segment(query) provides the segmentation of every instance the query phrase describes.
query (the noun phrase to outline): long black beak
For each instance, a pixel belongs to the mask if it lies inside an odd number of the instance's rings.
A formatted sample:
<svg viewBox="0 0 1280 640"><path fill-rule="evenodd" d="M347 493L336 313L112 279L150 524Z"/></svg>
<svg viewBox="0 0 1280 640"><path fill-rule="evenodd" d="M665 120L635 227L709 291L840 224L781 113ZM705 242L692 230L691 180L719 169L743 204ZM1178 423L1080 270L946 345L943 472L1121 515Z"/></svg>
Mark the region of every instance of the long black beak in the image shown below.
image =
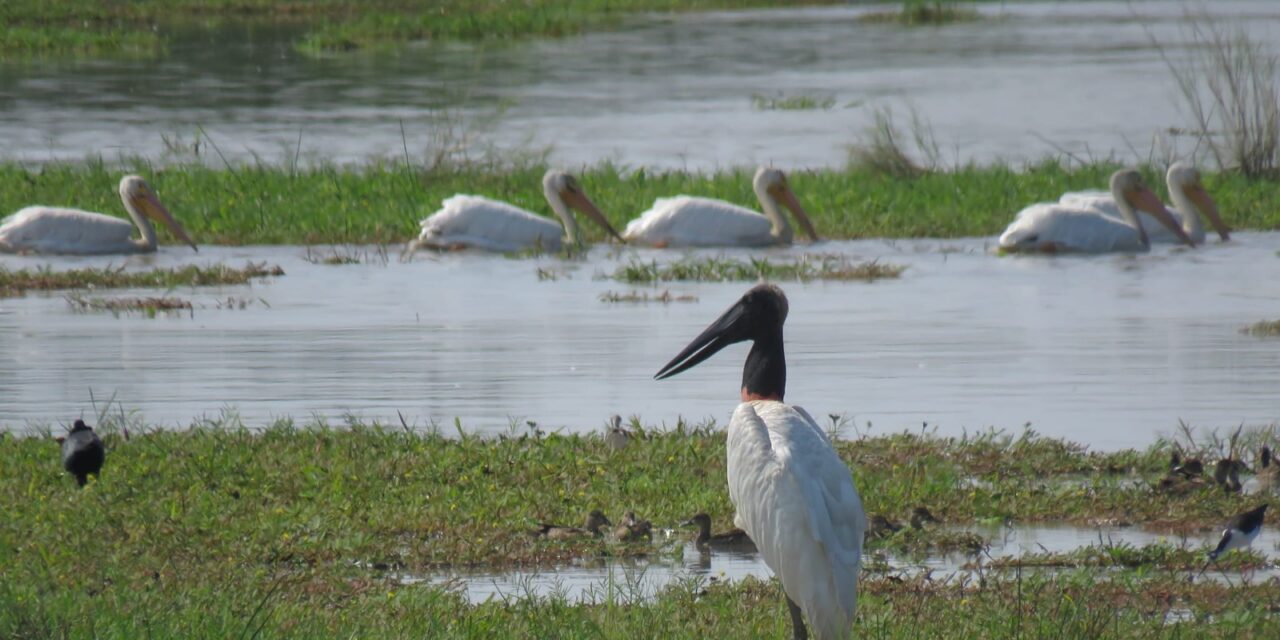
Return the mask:
<svg viewBox="0 0 1280 640"><path fill-rule="evenodd" d="M750 335L746 330L747 305L744 300L739 300L689 344L654 376L655 380L661 380L675 375L693 367L707 359L728 345L750 339Z"/></svg>

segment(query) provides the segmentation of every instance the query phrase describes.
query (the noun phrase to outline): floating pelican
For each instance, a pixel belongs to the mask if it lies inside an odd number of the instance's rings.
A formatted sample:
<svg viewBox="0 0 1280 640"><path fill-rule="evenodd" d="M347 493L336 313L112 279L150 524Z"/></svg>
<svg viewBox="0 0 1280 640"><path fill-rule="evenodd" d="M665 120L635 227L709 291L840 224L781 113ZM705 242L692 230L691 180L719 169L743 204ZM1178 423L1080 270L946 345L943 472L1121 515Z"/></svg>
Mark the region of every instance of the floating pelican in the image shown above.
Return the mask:
<svg viewBox="0 0 1280 640"><path fill-rule="evenodd" d="M554 213L561 219L563 226L536 214L507 203L478 196L459 194L444 200L441 209L420 222L422 230L418 239L409 244L408 250L413 251L423 247L450 248L469 247L493 251L508 252L536 248L557 251L565 244L578 245L581 241L578 226L569 208L578 210L620 240L621 238L594 204L585 194L575 178L567 173L553 170L547 172L543 179L544 194Z"/></svg>
<svg viewBox="0 0 1280 640"><path fill-rule="evenodd" d="M1078 204L1040 203L1029 206L1019 212L999 238L999 249L1016 252L1079 252L1094 253L1149 250L1150 241L1135 208L1145 211L1167 228L1182 242L1194 247L1194 242L1146 185L1136 170L1124 169L1113 173L1110 182L1110 189L1123 220L1113 218L1096 209Z"/></svg>
<svg viewBox="0 0 1280 640"><path fill-rule="evenodd" d="M1190 165L1179 162L1170 166L1166 173L1166 183L1173 205L1170 212L1186 235L1196 243L1204 243L1205 232L1200 219L1201 214L1207 218L1223 241L1228 241L1230 230L1221 217L1214 201L1203 186L1199 170ZM1119 219L1122 215L1114 197L1108 193L1097 191L1065 193L1058 204L1096 209L1110 217ZM1183 240L1163 227L1154 224L1155 220L1144 213L1138 213L1144 228L1148 230L1150 241L1154 243L1177 243Z"/></svg>
<svg viewBox="0 0 1280 640"><path fill-rule="evenodd" d="M781 579L791 617L795 639L806 638L804 616L819 640L847 638L854 618L858 575L867 521L848 466L840 459L823 430L804 409L783 403L786 380L783 327L788 311L787 299L778 287L766 284L755 286L654 376L658 379L670 377L697 365L728 345L743 341L754 342L744 366L740 405L736 408L727 430L727 463L729 494L737 512L734 522L755 542L767 566Z"/></svg>
<svg viewBox="0 0 1280 640"><path fill-rule="evenodd" d="M779 202L788 207L812 242L818 240L817 232L788 184L785 174L779 169L760 167L754 176L753 187L764 214L724 201L683 195L657 199L651 208L629 223L623 235L628 242L645 244L656 247L755 246L784 245L792 242L792 229L779 208Z"/></svg>
<svg viewBox="0 0 1280 640"><path fill-rule="evenodd" d="M134 174L121 179L119 191L123 204L133 223L111 216L75 209L40 206L27 206L0 222L0 251L18 253L69 254L87 255L155 252L157 248L157 237L149 217L163 222L175 236L198 251L197 247L182 227L159 201L144 179ZM130 238L135 225L141 233L141 238Z"/></svg>

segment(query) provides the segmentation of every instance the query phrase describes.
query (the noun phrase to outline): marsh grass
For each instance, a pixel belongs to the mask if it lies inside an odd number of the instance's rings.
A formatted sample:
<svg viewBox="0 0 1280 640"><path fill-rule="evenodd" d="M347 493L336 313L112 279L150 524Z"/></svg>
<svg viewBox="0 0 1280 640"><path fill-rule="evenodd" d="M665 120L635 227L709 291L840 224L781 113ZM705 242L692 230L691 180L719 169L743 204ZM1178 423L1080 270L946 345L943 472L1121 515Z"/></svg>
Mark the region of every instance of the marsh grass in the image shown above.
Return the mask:
<svg viewBox="0 0 1280 640"><path fill-rule="evenodd" d="M200 266L192 265L174 268L160 268L143 271L126 271L124 266L116 267L55 270L48 266L32 269L13 270L0 265L0 291L19 296L30 290L43 291L91 288L98 289L123 288L157 288L170 289L182 286L190 287L246 284L254 279L283 276L285 271L277 265L269 266L265 263L247 263L242 269L222 265Z"/></svg>
<svg viewBox="0 0 1280 640"><path fill-rule="evenodd" d="M194 422L184 430L160 430L121 410L118 417L107 407L97 425L109 451L102 475L80 491L60 467L57 444L49 436L6 438L0 450L0 549L7 561L0 582L0 636L203 637L429 636L434 637L782 637L789 631L777 583L750 579L735 583L679 582L649 600L621 587L599 604L579 605L560 597L500 599L472 606L442 587L402 584L392 573L427 575L440 567L560 566L576 558L661 553L661 549L591 540L549 542L525 534L536 521L578 522L591 507L614 514L630 508L664 526L704 510L720 523L733 515L725 484L724 435L716 423L680 424L661 429L632 424L629 446L615 451L600 435L564 435L522 422L500 437L477 437L458 424L451 430L348 421L246 425L232 413ZM881 638L981 638L1052 633L1054 637L1163 637L1171 606L1195 612L1179 629L1192 636L1254 637L1275 620L1269 608L1280 603L1280 584L1270 581L1232 587L1205 580L1192 584L1161 562L1181 566L1184 558L1141 551L1136 569L1086 568L1040 574L987 565L953 579L866 572L860 586L859 634ZM1253 499L1210 491L1176 498L1110 479L1162 473L1169 450L1101 452L1027 431L1015 434L991 431L956 438L908 433L836 441L839 455L850 463L868 511L900 514L924 504L950 525L988 518L1078 522L1119 511L1139 524L1177 516L1206 535ZM1090 486L1055 484L1066 474L1090 476ZM893 548L893 541L871 541L868 551ZM959 481L967 476L986 480L980 485Z"/></svg>
<svg viewBox="0 0 1280 640"><path fill-rule="evenodd" d="M941 152L931 126L914 108L910 108L910 120L908 132L904 134L896 122L894 112L890 107L878 107L873 112L873 123L865 130L861 140L849 147L848 161L851 168L900 180L909 180L936 170L941 166Z"/></svg>
<svg viewBox="0 0 1280 640"><path fill-rule="evenodd" d="M473 193L501 200L551 218L541 187L545 164L451 163L428 169L423 160L376 162L360 166L285 167L258 165L215 168L199 164L157 165L136 158L116 167L100 161L27 167L13 162L0 162L0 212L10 212L35 202L107 212L121 211L116 187L122 173L145 175L161 199L199 242L214 244L284 244L371 245L403 243L417 236L421 219L438 209L442 200L457 193ZM1018 210L1033 202L1056 201L1064 191L1104 188L1116 163L1069 165L1052 160L1018 169L1010 166L963 166L946 170L930 170L926 154L916 159L910 132L898 139L911 163L853 163L845 168L789 171L788 180L824 238L985 236L1000 232ZM683 193L721 199L756 210L759 206L751 187L753 168L722 170L713 173L635 170L606 163L585 168L577 174L584 188L618 230L628 221L658 198ZM1242 229L1280 228L1280 182L1247 179L1232 172L1204 174L1204 180L1230 227ZM1143 167L1144 176L1159 193L1163 188L1162 167ZM593 225L582 225L588 242L604 242L607 236Z"/></svg>
<svg viewBox="0 0 1280 640"><path fill-rule="evenodd" d="M665 289L659 293L652 293L645 291L631 291L625 292L608 291L599 295L600 302L615 304L619 303L640 304L656 303L663 304L669 304L673 302L698 302L698 297L688 294L674 294L669 290Z"/></svg>
<svg viewBox="0 0 1280 640"><path fill-rule="evenodd" d="M893 24L910 27L929 26L940 26L950 24L979 21L983 17L979 12L955 0L904 0L900 9L896 10L870 12L859 16L856 21L867 24Z"/></svg>
<svg viewBox="0 0 1280 640"><path fill-rule="evenodd" d="M646 262L634 260L617 268L610 277L615 280L627 283L647 283L681 281L805 281L824 280L851 281L872 281L898 278L907 267L877 261L856 261L842 254L804 254L793 260L781 260L775 262L767 258L749 258L745 260L722 256L710 257L687 256L676 261L659 264L657 260Z"/></svg>
<svg viewBox="0 0 1280 640"><path fill-rule="evenodd" d="M1261 320L1249 325L1241 328L1240 333L1251 335L1257 337L1271 337L1280 336L1280 320Z"/></svg>
<svg viewBox="0 0 1280 640"><path fill-rule="evenodd" d="M354 246L337 246L323 247L307 246L303 259L312 264L336 266L358 264L380 264L384 266L388 265L390 261L390 251L388 246L384 244L373 248Z"/></svg>
<svg viewBox="0 0 1280 640"><path fill-rule="evenodd" d="M752 95L752 105L757 110L830 110L836 104L836 98L830 95L824 96L801 94L788 96L780 93L774 97L758 93Z"/></svg>
<svg viewBox="0 0 1280 640"><path fill-rule="evenodd" d="M174 314L184 312L194 318L194 307L190 301L180 298L167 296L161 297L129 297L113 298L89 297L74 293L65 298L73 310L84 312L106 311L118 316L123 313L137 313L154 318L161 314Z"/></svg>

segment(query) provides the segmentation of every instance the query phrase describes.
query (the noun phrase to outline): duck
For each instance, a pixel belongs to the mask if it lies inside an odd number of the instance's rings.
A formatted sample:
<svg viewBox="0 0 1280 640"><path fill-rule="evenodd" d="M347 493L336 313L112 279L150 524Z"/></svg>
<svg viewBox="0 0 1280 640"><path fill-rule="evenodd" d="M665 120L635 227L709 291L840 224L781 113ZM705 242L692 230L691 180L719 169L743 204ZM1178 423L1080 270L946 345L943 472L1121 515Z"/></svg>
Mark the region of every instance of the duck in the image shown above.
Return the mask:
<svg viewBox="0 0 1280 640"><path fill-rule="evenodd" d="M867 532L868 536L874 538L881 538L890 536L903 528L903 525L899 522L892 521L880 514L874 514L869 519L869 528Z"/></svg>
<svg viewBox="0 0 1280 640"><path fill-rule="evenodd" d="M1238 473L1245 466L1240 461L1229 458L1220 459L1215 465L1214 476L1214 483L1228 493L1238 493L1242 490L1242 485L1239 479Z"/></svg>
<svg viewBox="0 0 1280 640"><path fill-rule="evenodd" d="M591 511L586 518L583 527L562 526L549 523L539 523L538 528L529 532L534 537L542 537L553 540L565 540L583 537L600 537L602 533L601 528L612 524L606 516L599 509Z"/></svg>
<svg viewBox="0 0 1280 640"><path fill-rule="evenodd" d="M910 524L913 529L923 529L926 524L940 524L941 520L936 517L924 506L916 506L912 511L910 518Z"/></svg>
<svg viewBox="0 0 1280 640"><path fill-rule="evenodd" d="M613 538L620 542L652 542L652 522L638 519L634 511L627 511L623 518L613 531Z"/></svg>
<svg viewBox="0 0 1280 640"><path fill-rule="evenodd" d="M745 531L740 528L735 527L720 533L712 533L712 521L709 515L705 513L699 513L680 523L682 527L693 526L699 527L694 540L695 545L701 550L720 549L735 549L745 551L756 551L756 546Z"/></svg>

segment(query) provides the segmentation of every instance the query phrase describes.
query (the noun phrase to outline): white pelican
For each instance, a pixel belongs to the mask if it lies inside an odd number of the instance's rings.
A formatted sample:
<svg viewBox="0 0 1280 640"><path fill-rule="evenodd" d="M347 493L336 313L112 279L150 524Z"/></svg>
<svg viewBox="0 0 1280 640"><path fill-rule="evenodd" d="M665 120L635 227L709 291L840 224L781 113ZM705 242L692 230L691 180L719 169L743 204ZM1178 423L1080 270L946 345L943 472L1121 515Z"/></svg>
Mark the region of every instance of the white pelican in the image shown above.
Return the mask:
<svg viewBox="0 0 1280 640"><path fill-rule="evenodd" d="M867 521L848 466L840 459L823 430L804 409L783 403L786 375L782 328L789 309L785 295L777 286L765 284L755 286L655 375L656 380L670 377L696 365L731 343L753 341L744 366L741 399L727 428L727 466L730 497L736 509L735 522L755 542L768 566L782 581L796 639L806 638L804 616L820 640L848 638L854 617L861 554Z"/></svg>
<svg viewBox="0 0 1280 640"><path fill-rule="evenodd" d="M628 242L645 244L656 247L754 246L784 245L792 242L792 229L779 208L779 202L788 207L812 242L818 240L817 232L787 182L785 174L779 169L760 167L754 176L753 187L765 215L722 200L681 195L671 198L658 198L650 209L628 223L623 235Z"/></svg>
<svg viewBox="0 0 1280 640"><path fill-rule="evenodd" d="M422 247L451 248L469 247L493 251L506 252L535 248L557 251L565 244L577 245L581 242L579 229L569 207L576 209L601 226L616 238L621 239L592 201L587 197L574 177L566 172L552 170L543 175L544 194L554 213L562 220L563 226L545 218L507 203L473 195L457 194L443 201L441 209L421 221L421 235L407 247L410 252Z"/></svg>
<svg viewBox="0 0 1280 640"><path fill-rule="evenodd" d="M1094 253L1149 250L1150 241L1135 208L1145 211L1182 241L1191 246L1196 245L1160 201L1143 182L1137 170L1123 169L1113 173L1110 182L1111 193L1123 219L1113 218L1094 208L1078 204L1040 203L1029 206L1021 210L999 238L1000 250L1019 252L1079 252Z"/></svg>
<svg viewBox="0 0 1280 640"><path fill-rule="evenodd" d="M87 255L155 252L157 248L157 237L149 217L163 222L175 236L198 251L197 247L182 227L159 201L144 179L135 175L127 175L119 183L119 192L125 208L133 223L111 216L76 209L39 206L27 206L0 222L0 251L18 253L71 254ZM130 238L135 225L141 233L141 238Z"/></svg>
<svg viewBox="0 0 1280 640"><path fill-rule="evenodd" d="M1204 243L1205 232L1199 216L1207 217L1223 241L1228 241L1230 230L1221 217L1215 203L1203 186L1199 171L1189 164L1178 162L1170 166L1166 173L1166 183L1173 205L1169 210L1188 237L1196 243ZM1097 191L1069 192L1060 197L1059 204L1092 208L1116 219L1122 215L1114 197L1108 193ZM1152 217L1140 212L1139 216L1153 243L1179 243L1181 239L1163 227L1154 225Z"/></svg>

